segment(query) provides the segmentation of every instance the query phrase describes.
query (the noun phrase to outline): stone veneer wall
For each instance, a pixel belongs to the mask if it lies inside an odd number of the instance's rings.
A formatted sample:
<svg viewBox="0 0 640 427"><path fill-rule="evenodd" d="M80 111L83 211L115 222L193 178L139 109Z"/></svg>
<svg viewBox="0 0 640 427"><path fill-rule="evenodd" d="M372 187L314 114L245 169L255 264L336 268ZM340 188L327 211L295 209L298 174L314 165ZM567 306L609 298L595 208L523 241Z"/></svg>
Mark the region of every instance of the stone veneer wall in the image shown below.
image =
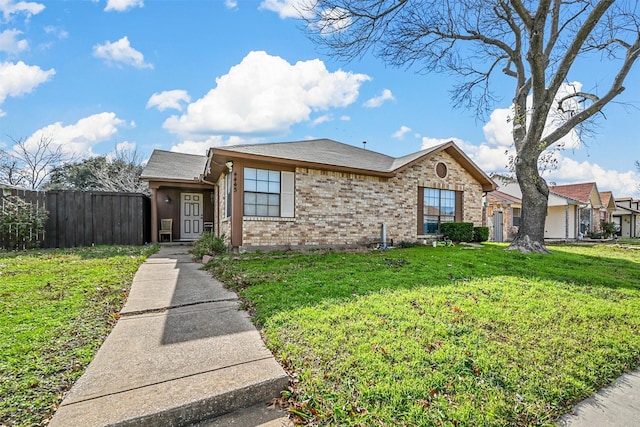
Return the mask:
<svg viewBox="0 0 640 427"><path fill-rule="evenodd" d="M417 233L417 187L427 187L463 191L463 221L472 222L476 225L482 225L482 189L480 184L446 152L442 152L398 173L393 179L303 168L297 168L295 172L295 218L262 218L244 217L242 247L283 246L357 245L380 240L381 224L386 224L388 241L417 241L420 237ZM448 166L448 174L443 180L435 174L435 166L441 160Z"/></svg>
<svg viewBox="0 0 640 427"><path fill-rule="evenodd" d="M511 241L514 236L512 231L518 229L512 226L512 212L511 205L506 201L498 197L494 197L489 194L487 197L487 225L489 229L489 241L494 241L495 230L494 229L495 225L493 221L493 216L494 212L502 212L503 218L502 224L503 236L503 241Z"/></svg>

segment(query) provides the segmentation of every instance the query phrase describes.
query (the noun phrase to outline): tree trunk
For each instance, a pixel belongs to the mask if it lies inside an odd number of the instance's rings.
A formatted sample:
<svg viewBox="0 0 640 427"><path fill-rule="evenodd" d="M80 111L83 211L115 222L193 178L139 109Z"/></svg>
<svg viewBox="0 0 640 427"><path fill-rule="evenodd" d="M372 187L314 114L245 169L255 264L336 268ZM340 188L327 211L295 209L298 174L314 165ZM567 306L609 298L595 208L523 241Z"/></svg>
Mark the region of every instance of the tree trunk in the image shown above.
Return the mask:
<svg viewBox="0 0 640 427"><path fill-rule="evenodd" d="M539 175L537 167L537 157L532 161L524 161L520 160L516 162L515 166L516 174L520 188L522 192L522 214L518 233L507 250L517 250L523 253L539 253L550 254L544 243L544 229L547 212L549 190L546 181Z"/></svg>

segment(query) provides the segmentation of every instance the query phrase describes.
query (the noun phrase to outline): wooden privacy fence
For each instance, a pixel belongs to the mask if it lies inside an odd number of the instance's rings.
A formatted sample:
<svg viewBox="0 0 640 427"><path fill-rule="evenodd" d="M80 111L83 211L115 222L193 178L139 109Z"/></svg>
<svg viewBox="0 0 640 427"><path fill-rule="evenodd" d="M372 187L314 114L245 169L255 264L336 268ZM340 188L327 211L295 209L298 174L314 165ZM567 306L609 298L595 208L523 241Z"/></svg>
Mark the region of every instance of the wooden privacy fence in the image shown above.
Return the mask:
<svg viewBox="0 0 640 427"><path fill-rule="evenodd" d="M45 208L48 214L41 246L51 248L59 248L97 245L141 245L150 241L150 201L147 196L137 193L116 193L71 191L61 190L41 192L20 190L13 189L10 194L16 195L31 203ZM0 247L2 241L0 236Z"/></svg>

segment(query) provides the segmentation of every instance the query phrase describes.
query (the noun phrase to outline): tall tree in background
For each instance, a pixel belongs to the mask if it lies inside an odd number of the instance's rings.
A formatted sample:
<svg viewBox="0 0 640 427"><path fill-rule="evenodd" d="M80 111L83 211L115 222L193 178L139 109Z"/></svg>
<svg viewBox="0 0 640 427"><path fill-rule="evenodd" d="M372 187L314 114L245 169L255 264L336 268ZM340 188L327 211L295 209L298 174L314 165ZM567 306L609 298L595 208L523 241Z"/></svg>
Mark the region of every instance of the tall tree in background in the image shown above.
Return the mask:
<svg viewBox="0 0 640 427"><path fill-rule="evenodd" d="M460 78L452 92L453 105L465 108L475 108L480 115L495 105L497 90L509 85L513 88L513 112L511 124L516 155L512 163L522 194L521 226L510 248L524 252L548 252L544 243L544 230L549 190L538 169L541 155L577 127L584 126L610 102L624 90L623 82L640 54L640 10L636 0L399 0L301 0L300 16L308 23L307 30L314 40L336 58L354 60L370 52L392 66L415 67L425 72L448 72ZM580 68L589 67L589 73L596 76L592 90L561 91Z"/></svg>
<svg viewBox="0 0 640 427"><path fill-rule="evenodd" d="M24 139L12 140L14 144L12 149L4 150L0 150L0 181L4 181L5 183L34 190L40 188L47 180L53 169L64 163L72 160L73 156L63 151L61 145L55 143L52 137L43 135L35 143Z"/></svg>
<svg viewBox="0 0 640 427"><path fill-rule="evenodd" d="M136 150L116 147L112 154L105 156L97 156L73 163L68 163L60 166L52 171L50 181L46 184L45 189L61 189L87 191L128 192L149 194L148 184L139 179L143 168L142 162Z"/></svg>

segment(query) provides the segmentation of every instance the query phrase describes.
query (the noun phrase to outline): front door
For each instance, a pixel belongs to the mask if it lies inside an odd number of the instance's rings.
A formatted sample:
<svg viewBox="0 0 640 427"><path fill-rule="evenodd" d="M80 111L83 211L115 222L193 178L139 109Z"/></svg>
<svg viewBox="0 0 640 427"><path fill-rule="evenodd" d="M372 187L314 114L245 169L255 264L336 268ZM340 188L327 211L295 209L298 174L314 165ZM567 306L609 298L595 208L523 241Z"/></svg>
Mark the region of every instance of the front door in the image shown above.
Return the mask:
<svg viewBox="0 0 640 427"><path fill-rule="evenodd" d="M494 211L493 215L494 241L497 242L503 242L503 213L499 211Z"/></svg>
<svg viewBox="0 0 640 427"><path fill-rule="evenodd" d="M203 207L202 194L196 193L181 193L181 240L197 240L202 234L203 226Z"/></svg>

